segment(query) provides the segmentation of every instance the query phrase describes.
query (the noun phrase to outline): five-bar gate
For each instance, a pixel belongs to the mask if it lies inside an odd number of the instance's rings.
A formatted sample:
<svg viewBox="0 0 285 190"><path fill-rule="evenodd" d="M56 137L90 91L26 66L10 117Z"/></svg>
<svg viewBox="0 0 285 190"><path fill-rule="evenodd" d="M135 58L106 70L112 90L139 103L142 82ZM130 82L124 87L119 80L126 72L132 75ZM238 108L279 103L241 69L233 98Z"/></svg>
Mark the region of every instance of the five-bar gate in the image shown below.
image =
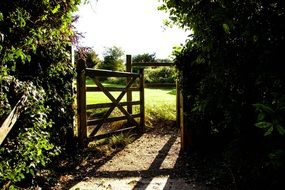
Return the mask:
<svg viewBox="0 0 285 190"><path fill-rule="evenodd" d="M142 130L144 126L145 115L144 110L144 70L141 68L139 73L125 72L121 72L105 70L91 69L85 68L85 64L83 60L77 63L77 104L78 110L77 117L78 135L80 144L84 146L90 141L97 139L105 138L112 135L128 130L136 128ZM111 101L111 103L101 103L86 105L86 92L103 92ZM108 123L122 120L127 120L128 122L127 127L117 130L109 132L104 134L96 135L99 130L103 125L104 123ZM126 86L122 88L116 87L105 87L99 79L101 77L125 77L127 81ZM98 118L90 120L87 120L87 111L91 109L96 109L98 108L108 108L108 111L104 113L103 117L99 119ZM134 91L139 91L139 101L131 101L127 96L127 102L121 102L122 98L127 94L128 96ZM110 117L111 114L116 107L125 115L117 117ZM139 114L132 114L132 105L140 105ZM97 86L86 86L86 77L92 79ZM115 98L112 94L113 91L120 91L119 97ZM140 118L138 123L134 118ZM90 127L91 125L92 129L87 131L87 127L91 128ZM127 109L124 108L127 106Z"/></svg>

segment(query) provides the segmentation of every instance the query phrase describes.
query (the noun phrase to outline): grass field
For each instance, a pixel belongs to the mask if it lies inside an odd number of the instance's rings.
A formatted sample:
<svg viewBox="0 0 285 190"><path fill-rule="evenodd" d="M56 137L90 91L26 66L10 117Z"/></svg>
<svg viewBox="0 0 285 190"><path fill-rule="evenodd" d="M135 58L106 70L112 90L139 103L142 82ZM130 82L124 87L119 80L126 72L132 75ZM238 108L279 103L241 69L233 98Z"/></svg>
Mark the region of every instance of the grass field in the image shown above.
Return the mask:
<svg viewBox="0 0 285 190"><path fill-rule="evenodd" d="M145 88L145 103L146 119L150 119L154 118L162 120L176 120L176 97L175 88ZM87 104L104 103L111 102L104 94L103 92L88 92L87 95ZM133 92L133 101L139 100L139 92ZM115 98L119 96L120 92L112 92L112 94ZM126 101L126 97L127 96L123 97L122 101ZM135 108L134 109L136 110L136 106L134 106Z"/></svg>

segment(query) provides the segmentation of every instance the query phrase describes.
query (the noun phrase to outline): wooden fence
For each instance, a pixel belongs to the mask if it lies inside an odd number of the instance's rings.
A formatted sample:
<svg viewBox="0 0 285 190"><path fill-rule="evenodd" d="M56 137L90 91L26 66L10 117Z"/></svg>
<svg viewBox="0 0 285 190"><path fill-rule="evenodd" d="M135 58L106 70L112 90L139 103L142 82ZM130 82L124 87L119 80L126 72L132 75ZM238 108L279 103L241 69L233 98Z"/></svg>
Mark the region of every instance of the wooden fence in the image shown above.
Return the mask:
<svg viewBox="0 0 285 190"><path fill-rule="evenodd" d="M90 69L85 69L85 63L82 61L78 63L77 71L78 75L77 80L77 90L78 120L78 134L80 145L85 146L89 142L96 139L106 138L112 135L120 133L124 131L136 128L140 130L144 128L145 115L144 110L144 70L141 68L139 73L123 72L119 72L106 70ZM121 129L109 132L104 134L96 135L99 130L103 125L103 124L118 121L123 120L128 120L128 127ZM112 87L106 87L101 83L99 79L101 77L126 77L127 83L124 88ZM86 105L86 92L103 92L111 101L111 103L101 103ZM99 118L87 120L87 111L91 109L97 109L99 108L109 108L107 112L104 113L103 118ZM124 116L114 117L110 117L110 115L116 107L124 114ZM139 101L134 101L130 98L130 94L135 91L139 91ZM132 106L140 104L140 111L137 115L132 113ZM92 79L96 85L91 87L86 85L86 76ZM116 91L121 91L120 95L116 98L110 93ZM121 102L122 98L127 94L127 102ZM135 81L139 80L138 85L134 87ZM87 131L87 127L92 128L92 131ZM134 118L140 118L139 123ZM123 108L127 105L127 109Z"/></svg>

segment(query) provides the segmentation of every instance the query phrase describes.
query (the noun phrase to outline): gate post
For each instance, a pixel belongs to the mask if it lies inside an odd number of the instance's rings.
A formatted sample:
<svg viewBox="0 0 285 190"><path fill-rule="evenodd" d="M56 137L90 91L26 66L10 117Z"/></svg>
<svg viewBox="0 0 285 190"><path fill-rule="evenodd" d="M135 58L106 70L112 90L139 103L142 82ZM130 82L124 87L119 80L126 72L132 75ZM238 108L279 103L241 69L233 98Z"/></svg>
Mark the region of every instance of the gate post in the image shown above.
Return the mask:
<svg viewBox="0 0 285 190"><path fill-rule="evenodd" d="M180 84L177 78L176 81L176 124L179 129L181 126L181 104L180 99L181 101L180 94L180 86L179 86Z"/></svg>
<svg viewBox="0 0 285 190"><path fill-rule="evenodd" d="M78 121L77 125L77 130L79 141L79 146L84 147L86 143L87 135L86 116L86 87L85 62L84 60L80 59L77 63L77 108L77 121Z"/></svg>
<svg viewBox="0 0 285 190"><path fill-rule="evenodd" d="M132 72L132 59L131 55L126 55L126 72ZM132 91L128 90L127 93L127 102L132 102ZM133 105L129 104L127 106L127 112L131 114L133 113L132 106ZM127 77L127 85L130 82L131 78L132 77Z"/></svg>
<svg viewBox="0 0 285 190"><path fill-rule="evenodd" d="M185 85L183 80L181 84L180 81L179 81L177 95L177 103L179 102L179 104L177 107L179 110L179 114L178 112L179 117L179 119L178 117L181 133L181 151L184 153L190 153L191 149L193 145L192 140L192 132L191 127L188 122L185 113L185 108L186 100L181 89L181 86L179 85L182 85L182 89L183 88L185 88Z"/></svg>

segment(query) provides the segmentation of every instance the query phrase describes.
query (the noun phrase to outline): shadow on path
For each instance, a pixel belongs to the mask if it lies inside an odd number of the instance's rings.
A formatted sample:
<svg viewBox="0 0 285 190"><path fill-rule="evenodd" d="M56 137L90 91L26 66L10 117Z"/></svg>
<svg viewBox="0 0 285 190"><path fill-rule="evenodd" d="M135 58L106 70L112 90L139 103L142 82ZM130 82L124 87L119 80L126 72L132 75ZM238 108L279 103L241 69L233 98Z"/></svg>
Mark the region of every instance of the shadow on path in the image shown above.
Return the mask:
<svg viewBox="0 0 285 190"><path fill-rule="evenodd" d="M145 134L135 141L127 146L121 151L117 152L107 159L102 160L102 162L97 163L93 166L89 163L84 174L80 174L66 185L64 189L81 189L79 190L88 189L107 189L120 190L135 189L144 190L151 189L164 190L177 189L181 190L202 189L208 189L204 187L200 187L190 180L185 178L185 175L188 171L183 165L182 157L179 157L180 149L180 140L178 137L177 133L171 133L162 135L152 134Z"/></svg>

